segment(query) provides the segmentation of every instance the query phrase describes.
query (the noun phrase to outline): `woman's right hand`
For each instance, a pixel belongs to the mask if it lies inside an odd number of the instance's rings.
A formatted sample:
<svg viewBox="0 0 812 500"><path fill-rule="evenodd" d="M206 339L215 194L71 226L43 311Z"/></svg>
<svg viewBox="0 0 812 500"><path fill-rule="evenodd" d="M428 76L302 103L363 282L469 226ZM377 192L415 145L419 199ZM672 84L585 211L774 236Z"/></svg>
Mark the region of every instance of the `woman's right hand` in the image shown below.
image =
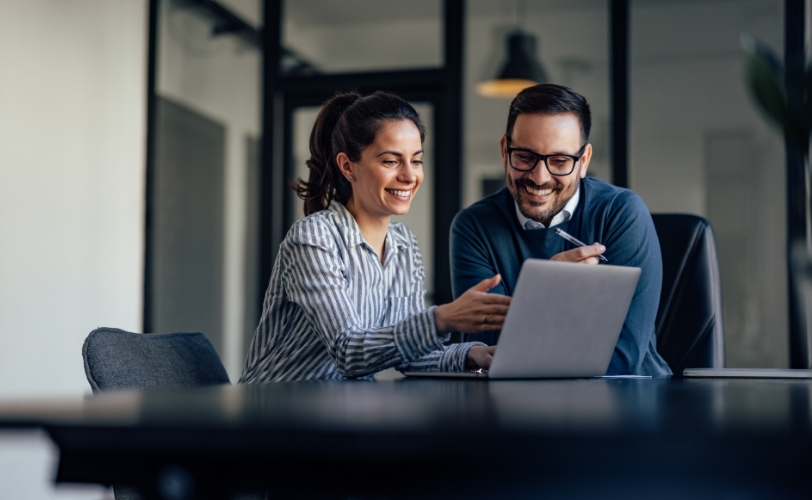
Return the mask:
<svg viewBox="0 0 812 500"><path fill-rule="evenodd" d="M438 306L434 312L438 334L443 335L452 331L458 331L468 333L478 333L497 330L501 329L510 304L510 297L498 294L490 294L486 292L500 283L502 277L498 274L493 277L483 281L468 290L457 299L451 303Z"/></svg>

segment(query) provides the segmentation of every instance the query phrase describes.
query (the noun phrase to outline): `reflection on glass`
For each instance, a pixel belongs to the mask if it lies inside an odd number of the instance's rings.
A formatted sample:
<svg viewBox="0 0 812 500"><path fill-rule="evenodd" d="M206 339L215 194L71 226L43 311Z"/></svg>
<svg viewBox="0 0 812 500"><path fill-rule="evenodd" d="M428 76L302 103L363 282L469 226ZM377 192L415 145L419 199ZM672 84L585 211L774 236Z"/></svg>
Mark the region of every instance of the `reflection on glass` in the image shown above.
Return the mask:
<svg viewBox="0 0 812 500"><path fill-rule="evenodd" d="M769 126L752 101L745 83L742 51L739 44L741 32L748 32L780 52L783 46L783 2L776 0L744 0L737 2L698 1L690 2L631 2L631 148L630 187L640 194L652 212L682 212L705 216L714 226L719 256L724 314L726 365L733 367L781 367L787 365L787 318L785 237L785 158L781 137Z"/></svg>
<svg viewBox="0 0 812 500"><path fill-rule="evenodd" d="M495 413L503 426L511 428L534 428L548 426L554 426L559 428L587 426L591 429L612 428L621 423L622 409L611 388L611 382L580 379L549 384L534 382L490 383L488 389Z"/></svg>
<svg viewBox="0 0 812 500"><path fill-rule="evenodd" d="M289 0L284 3L282 37L283 57L281 70L288 75L365 71L375 71L438 67L443 66L442 31L442 4L440 0L412 0L408 2L397 0Z"/></svg>

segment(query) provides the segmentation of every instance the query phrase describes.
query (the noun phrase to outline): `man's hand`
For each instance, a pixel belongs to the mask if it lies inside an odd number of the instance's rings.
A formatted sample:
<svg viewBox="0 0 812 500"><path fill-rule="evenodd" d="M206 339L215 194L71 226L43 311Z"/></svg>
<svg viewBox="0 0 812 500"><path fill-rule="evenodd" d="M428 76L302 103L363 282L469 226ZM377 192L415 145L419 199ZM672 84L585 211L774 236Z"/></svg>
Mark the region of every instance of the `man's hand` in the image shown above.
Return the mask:
<svg viewBox="0 0 812 500"><path fill-rule="evenodd" d="M599 263L597 256L603 254L606 250L605 246L595 242L594 244L565 251L553 256L550 260L572 262L595 265Z"/></svg>
<svg viewBox="0 0 812 500"><path fill-rule="evenodd" d="M465 366L466 370L489 369L497 346L489 346L473 345L470 349L467 355Z"/></svg>

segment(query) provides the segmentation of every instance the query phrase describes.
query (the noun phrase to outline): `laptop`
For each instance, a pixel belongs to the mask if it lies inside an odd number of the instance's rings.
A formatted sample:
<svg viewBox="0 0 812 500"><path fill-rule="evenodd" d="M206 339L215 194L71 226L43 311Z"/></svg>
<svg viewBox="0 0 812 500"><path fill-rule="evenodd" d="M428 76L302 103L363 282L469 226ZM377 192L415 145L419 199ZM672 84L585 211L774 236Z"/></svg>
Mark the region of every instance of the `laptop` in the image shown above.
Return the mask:
<svg viewBox="0 0 812 500"><path fill-rule="evenodd" d="M523 264L491 366L487 373L461 372L404 372L404 375L418 377L436 377L512 379L590 377L603 376L608 367L641 274L640 268L609 265L588 265L529 258Z"/></svg>

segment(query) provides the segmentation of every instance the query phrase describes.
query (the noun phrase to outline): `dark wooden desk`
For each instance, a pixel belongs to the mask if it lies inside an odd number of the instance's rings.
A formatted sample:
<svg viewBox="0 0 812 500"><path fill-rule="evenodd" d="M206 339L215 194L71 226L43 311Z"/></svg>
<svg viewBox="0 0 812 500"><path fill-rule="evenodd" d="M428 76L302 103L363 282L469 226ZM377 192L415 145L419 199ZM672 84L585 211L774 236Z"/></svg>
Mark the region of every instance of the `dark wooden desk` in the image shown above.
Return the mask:
<svg viewBox="0 0 812 500"><path fill-rule="evenodd" d="M597 498L812 498L812 382L787 380L612 380L480 381L411 379L392 382L318 382L207 388L193 390L110 393L80 400L0 403L0 426L43 426L61 449L57 481L137 484L155 494L155 485L162 480L187 481L200 496L220 497L236 488L322 493L327 492L423 498L505 498L510 497Z"/></svg>

